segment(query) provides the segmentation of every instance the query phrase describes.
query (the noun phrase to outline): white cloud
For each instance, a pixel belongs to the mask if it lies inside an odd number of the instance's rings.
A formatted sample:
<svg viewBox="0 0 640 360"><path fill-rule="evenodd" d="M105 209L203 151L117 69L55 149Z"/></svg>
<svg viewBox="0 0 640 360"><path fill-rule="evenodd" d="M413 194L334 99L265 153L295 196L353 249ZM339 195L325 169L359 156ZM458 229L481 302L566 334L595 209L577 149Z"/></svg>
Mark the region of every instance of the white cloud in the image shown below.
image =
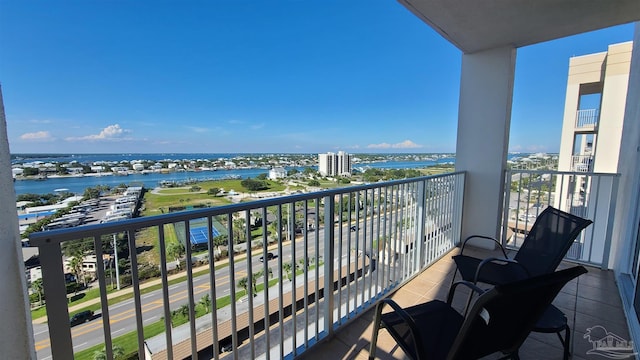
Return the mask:
<svg viewBox="0 0 640 360"><path fill-rule="evenodd" d="M50 120L42 120L32 119L34 120L29 120L30 123L39 124L48 124L53 122Z"/></svg>
<svg viewBox="0 0 640 360"><path fill-rule="evenodd" d="M121 128L119 124L112 124L101 130L99 134L83 136L81 137L69 137L64 140L71 141L119 141L132 140L132 138L127 137L123 136L127 133L132 132L129 130Z"/></svg>
<svg viewBox="0 0 640 360"><path fill-rule="evenodd" d="M205 133L211 131L209 128L199 127L191 126L187 126L187 128L194 132L199 133Z"/></svg>
<svg viewBox="0 0 640 360"><path fill-rule="evenodd" d="M244 124L244 121L238 120L229 120L228 123L231 124Z"/></svg>
<svg viewBox="0 0 640 360"><path fill-rule="evenodd" d="M371 144L367 145L367 148L376 149L402 149L421 148L424 146L417 144L410 140L406 140L404 141L399 143L393 144L385 143L375 144Z"/></svg>
<svg viewBox="0 0 640 360"><path fill-rule="evenodd" d="M258 130L264 127L264 123L260 123L262 124L255 124L250 126L251 129L254 130Z"/></svg>
<svg viewBox="0 0 640 360"><path fill-rule="evenodd" d="M20 139L30 141L50 141L55 140L48 131L37 131L39 132L26 133L20 136Z"/></svg>

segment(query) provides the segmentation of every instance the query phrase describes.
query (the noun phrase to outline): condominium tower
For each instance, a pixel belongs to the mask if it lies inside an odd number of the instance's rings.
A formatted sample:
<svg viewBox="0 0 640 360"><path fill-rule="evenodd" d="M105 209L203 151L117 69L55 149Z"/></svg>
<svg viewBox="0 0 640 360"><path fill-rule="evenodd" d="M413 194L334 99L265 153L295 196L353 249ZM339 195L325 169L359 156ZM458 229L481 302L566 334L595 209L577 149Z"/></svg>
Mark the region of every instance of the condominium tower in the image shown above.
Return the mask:
<svg viewBox="0 0 640 360"><path fill-rule="evenodd" d="M609 45L607 51L570 58L561 141L558 165L558 170L580 173L618 173L620 149L631 62L633 42L622 43ZM563 208L571 207L574 213L579 213L578 208L583 208L585 217L590 211L585 204L575 204L577 200L583 198L584 193L589 191L590 186L586 177L576 174L570 183L556 184L556 193L573 193L572 200L564 199L556 199L556 206Z"/></svg>
<svg viewBox="0 0 640 360"><path fill-rule="evenodd" d="M326 176L351 176L351 155L348 154L340 150L337 154L330 152L323 154L318 155L319 163L319 171L321 175Z"/></svg>

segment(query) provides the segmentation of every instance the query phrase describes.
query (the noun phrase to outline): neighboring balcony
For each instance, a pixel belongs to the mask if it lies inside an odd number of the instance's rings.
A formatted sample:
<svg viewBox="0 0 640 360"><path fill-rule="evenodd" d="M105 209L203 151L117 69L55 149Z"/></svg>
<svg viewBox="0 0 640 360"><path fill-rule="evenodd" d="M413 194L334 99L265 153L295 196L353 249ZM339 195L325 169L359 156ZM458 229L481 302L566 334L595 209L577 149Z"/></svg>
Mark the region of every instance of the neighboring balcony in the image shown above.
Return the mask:
<svg viewBox="0 0 640 360"><path fill-rule="evenodd" d="M33 324L39 359L93 358L94 353L105 347L107 358L113 358L112 348L129 346L145 359L223 358L228 359L276 359L301 357L365 358L371 327L370 308L384 296L404 297L403 306L445 294L453 274L450 257L460 239L465 173L449 174L365 185L111 223L33 234L31 244L39 247L47 304L48 324ZM514 171L507 174L501 242L510 249L516 249L543 206L552 205L591 218L595 223L578 238L567 259L594 267L583 281L593 289L576 292L574 284L564 290L570 295L557 298L572 319L575 343L584 336L585 326L603 325L610 331L628 339L620 324L619 301L608 265L610 243L611 199L616 197L617 175L587 175L569 172ZM131 287L113 294L106 293L109 280L104 267L97 266L97 279L100 295L93 320L70 328L61 245L73 241L84 243L83 248L101 258L115 237L128 243ZM161 263L159 279L142 283L139 279L148 270L139 254L143 246L149 246L150 239L156 239ZM523 358L556 358L556 337L523 349ZM184 271L169 275L176 262L164 249L177 239L188 243ZM593 301L611 302L611 314L604 319L581 318L581 304L601 306ZM401 351L382 341L381 358L405 358ZM584 192L575 194L579 182ZM588 292L596 292L600 298L593 298ZM73 307L72 314L82 309Z"/></svg>
<svg viewBox="0 0 640 360"><path fill-rule="evenodd" d="M576 113L576 118L575 125L576 129L586 130L591 131L595 131L597 127L599 120L600 112L599 114L599 109L586 109L582 110L578 110Z"/></svg>
<svg viewBox="0 0 640 360"><path fill-rule="evenodd" d="M571 171L578 172L593 172L593 155L573 155L571 158Z"/></svg>

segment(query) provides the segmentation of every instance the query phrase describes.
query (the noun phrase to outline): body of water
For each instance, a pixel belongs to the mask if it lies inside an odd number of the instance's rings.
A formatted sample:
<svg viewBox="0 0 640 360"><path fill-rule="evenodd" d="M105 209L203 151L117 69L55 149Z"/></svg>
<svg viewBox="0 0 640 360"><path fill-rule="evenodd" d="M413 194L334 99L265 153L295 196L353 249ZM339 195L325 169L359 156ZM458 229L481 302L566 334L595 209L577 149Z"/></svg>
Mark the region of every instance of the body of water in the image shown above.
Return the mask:
<svg viewBox="0 0 640 360"><path fill-rule="evenodd" d="M17 180L14 184L16 194L34 193L39 194L52 193L63 190L78 194L82 194L86 188L101 185L106 185L112 187L122 184L130 186L143 186L147 188L155 188L163 181L170 181L180 182L190 180L212 180L236 177L245 178L254 178L261 174L269 173L267 169L253 168L251 169L219 170L213 171L191 171L162 173L132 174L125 176L113 175L66 177L51 177L45 180ZM177 160L193 159L230 158L238 154L127 154L123 155L107 154L77 154L73 155L43 155L39 157L31 156L27 159L21 159L21 161L69 161L76 160L83 163L101 161L143 160L152 160L156 161L168 159ZM362 169L371 168L396 169L421 168L437 164L452 163L455 158L441 158L436 160L406 161L385 161L360 164L354 164L354 168ZM295 167L302 172L304 168ZM293 167L284 168L288 170Z"/></svg>

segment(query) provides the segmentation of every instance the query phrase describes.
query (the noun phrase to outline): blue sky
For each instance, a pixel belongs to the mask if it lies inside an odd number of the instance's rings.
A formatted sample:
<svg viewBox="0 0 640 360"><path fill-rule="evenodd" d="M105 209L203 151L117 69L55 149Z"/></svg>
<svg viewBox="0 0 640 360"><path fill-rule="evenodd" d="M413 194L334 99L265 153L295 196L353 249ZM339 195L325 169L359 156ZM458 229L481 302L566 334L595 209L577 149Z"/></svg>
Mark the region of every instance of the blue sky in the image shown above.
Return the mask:
<svg viewBox="0 0 640 360"><path fill-rule="evenodd" d="M11 152L101 153L206 152L266 152L309 153L342 150L350 152L455 152L461 53L398 3L390 0L262 1L14 1L0 0L0 73ZM569 56L606 51L608 44L632 40L634 25L625 25L518 49L510 142L510 150L526 152L558 152Z"/></svg>

